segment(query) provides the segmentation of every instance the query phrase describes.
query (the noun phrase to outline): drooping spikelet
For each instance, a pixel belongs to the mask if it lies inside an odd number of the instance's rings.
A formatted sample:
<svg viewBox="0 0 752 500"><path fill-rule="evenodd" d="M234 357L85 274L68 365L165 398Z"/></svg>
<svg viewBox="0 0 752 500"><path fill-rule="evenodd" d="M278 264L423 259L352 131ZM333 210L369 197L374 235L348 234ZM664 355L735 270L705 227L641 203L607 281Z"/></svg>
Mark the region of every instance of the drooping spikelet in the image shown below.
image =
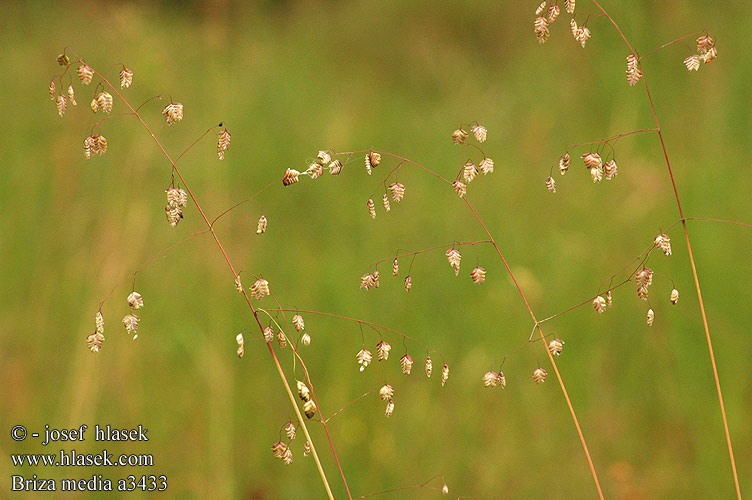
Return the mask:
<svg viewBox="0 0 752 500"><path fill-rule="evenodd" d="M397 276L399 273L399 263L397 258L395 258L393 262L392 270L393 274L393 276Z"/></svg>
<svg viewBox="0 0 752 500"><path fill-rule="evenodd" d="M410 275L408 275L405 279L404 285L405 287L405 291L408 292L411 290L412 286L412 280Z"/></svg>
<svg viewBox="0 0 752 500"><path fill-rule="evenodd" d="M536 8L535 15L537 16L541 14L545 9L546 5L546 1L544 1Z"/></svg>
<svg viewBox="0 0 752 500"><path fill-rule="evenodd" d="M537 17L534 22L534 32L537 39L540 44L542 44L546 42L550 35L548 27L548 22L546 18L542 17Z"/></svg>
<svg viewBox="0 0 752 500"><path fill-rule="evenodd" d="M104 335L102 333L95 331L87 336L86 339L87 346L91 351L96 353L100 351L102 345L105 339Z"/></svg>
<svg viewBox="0 0 752 500"><path fill-rule="evenodd" d="M494 172L494 161L490 158L485 157L479 164L478 166L481 172L485 175L489 174Z"/></svg>
<svg viewBox="0 0 752 500"><path fill-rule="evenodd" d="M488 371L482 376L483 383L485 387L496 387L499 381L497 373L493 371Z"/></svg>
<svg viewBox="0 0 752 500"><path fill-rule="evenodd" d="M166 120L167 126L177 122L182 121L184 113L184 109L182 104L177 102L172 102L163 109L162 113Z"/></svg>
<svg viewBox="0 0 752 500"><path fill-rule="evenodd" d="M475 125L471 130L476 140L480 143L486 142L487 137L487 130L484 126L480 125Z"/></svg>
<svg viewBox="0 0 752 500"><path fill-rule="evenodd" d="M554 339L549 342L548 347L549 352L554 356L558 356L562 353L564 341L558 339Z"/></svg>
<svg viewBox="0 0 752 500"><path fill-rule="evenodd" d="M90 105L91 110L95 113L98 112L99 108L99 106L97 102L96 97L94 97L91 102Z"/></svg>
<svg viewBox="0 0 752 500"><path fill-rule="evenodd" d="M577 39L578 29L579 29L575 19L573 17L570 21L570 30L575 40Z"/></svg>
<svg viewBox="0 0 752 500"><path fill-rule="evenodd" d="M543 383L545 380L547 375L547 371L544 369L539 367L534 371L533 376L533 380L537 383Z"/></svg>
<svg viewBox="0 0 752 500"><path fill-rule="evenodd" d="M329 163L333 160L329 151L323 151L323 150L318 152L317 158L319 159L322 164L327 164Z"/></svg>
<svg viewBox="0 0 752 500"><path fill-rule="evenodd" d="M309 441L306 441L305 446L304 444L303 456L306 457L310 455L311 453L311 445Z"/></svg>
<svg viewBox="0 0 752 500"><path fill-rule="evenodd" d="M392 209L391 208L389 198L387 194L385 193L382 198L382 203L385 211L388 212Z"/></svg>
<svg viewBox="0 0 752 500"><path fill-rule="evenodd" d="M264 233L266 230L268 225L268 221L265 215L261 215L257 223L257 227L256 234L260 235Z"/></svg>
<svg viewBox="0 0 752 500"><path fill-rule="evenodd" d="M292 321L293 325L297 332L302 332L305 328L305 323L303 317L299 314L295 314L292 319Z"/></svg>
<svg viewBox="0 0 752 500"><path fill-rule="evenodd" d="M453 186L456 193L459 197L463 198L466 194L466 184L458 179L453 182Z"/></svg>
<svg viewBox="0 0 752 500"><path fill-rule="evenodd" d="M454 269L456 277L458 275L460 270L461 256L460 251L454 248L446 250L446 256L450 266Z"/></svg>
<svg viewBox="0 0 752 500"><path fill-rule="evenodd" d="M664 233L662 233L655 237L654 242L655 246L661 250L667 256L672 256L672 250L669 236Z"/></svg>
<svg viewBox="0 0 752 500"><path fill-rule="evenodd" d="M678 302L679 298L679 294L678 290L674 288L671 292L670 297L670 302L675 306Z"/></svg>
<svg viewBox="0 0 752 500"><path fill-rule="evenodd" d="M648 287L643 285L638 287L637 292L638 297L642 300L647 300L649 294Z"/></svg>
<svg viewBox="0 0 752 500"><path fill-rule="evenodd" d="M377 345L377 357L378 361L383 361L388 359L391 348L390 344L382 340Z"/></svg>
<svg viewBox="0 0 752 500"><path fill-rule="evenodd" d="M50 81L49 88L49 95L51 100L55 100L56 98L56 86L54 79Z"/></svg>
<svg viewBox="0 0 752 500"><path fill-rule="evenodd" d="M175 207L180 206L187 206L187 193L181 189L175 188L174 186L166 189L165 191L167 199L168 205ZM185 193L185 196L182 194Z"/></svg>
<svg viewBox="0 0 752 500"><path fill-rule="evenodd" d="M631 53L626 59L627 63L626 76L627 81L630 86L634 86L640 79L643 75L641 71L638 66L638 59Z"/></svg>
<svg viewBox="0 0 752 500"><path fill-rule="evenodd" d="M329 163L328 166L329 173L332 175L338 175L342 171L343 165L339 159L336 159Z"/></svg>
<svg viewBox="0 0 752 500"><path fill-rule="evenodd" d="M124 317L122 321L124 326L129 334L133 334L134 341L138 336L138 330L140 318L132 313L130 313Z"/></svg>
<svg viewBox="0 0 752 500"><path fill-rule="evenodd" d="M250 288L251 292L251 296L259 300L263 299L266 296L270 295L269 282L263 278L259 278Z"/></svg>
<svg viewBox="0 0 752 500"><path fill-rule="evenodd" d="M303 174L309 175L312 179L316 179L322 176L324 172L324 168L322 164L318 162L313 162L309 167Z"/></svg>
<svg viewBox="0 0 752 500"><path fill-rule="evenodd" d="M75 93L74 89L72 85L69 85L67 89L67 95L68 99L72 105L76 106L77 104L75 97Z"/></svg>
<svg viewBox="0 0 752 500"><path fill-rule="evenodd" d="M717 50L715 47L715 43L714 39L707 35L703 35L697 39L697 50L701 58L704 63L708 63L712 61L717 55Z"/></svg>
<svg viewBox="0 0 752 500"><path fill-rule="evenodd" d="M179 206L175 206L167 205L165 208L165 214L168 222L172 227L176 227L183 218L183 214L182 210Z"/></svg>
<svg viewBox="0 0 752 500"><path fill-rule="evenodd" d="M380 274L378 270L375 270L372 274L374 282L374 286L375 288L379 288L380 284L380 279L379 281L380 275Z"/></svg>
<svg viewBox="0 0 752 500"><path fill-rule="evenodd" d="M120 72L120 82L121 88L128 88L131 86L133 79L133 72L130 68L123 67Z"/></svg>
<svg viewBox="0 0 752 500"><path fill-rule="evenodd" d="M277 333L276 337L277 337L278 344L282 349L286 348L288 343L287 341L287 337L284 332L281 330Z"/></svg>
<svg viewBox="0 0 752 500"><path fill-rule="evenodd" d="M483 267L476 266L471 273L471 277L474 284L481 284L485 282L486 278L486 271Z"/></svg>
<svg viewBox="0 0 752 500"><path fill-rule="evenodd" d="M367 206L369 214L369 215L372 219L376 219L376 215L375 204L372 198L369 198L367 202Z"/></svg>
<svg viewBox="0 0 752 500"><path fill-rule="evenodd" d="M243 287L240 275L235 276L234 285L238 293L242 293L243 291Z"/></svg>
<svg viewBox="0 0 752 500"><path fill-rule="evenodd" d="M305 402L303 406L304 412L307 418L310 419L316 414L317 409L316 405L313 400L310 400Z"/></svg>
<svg viewBox="0 0 752 500"><path fill-rule="evenodd" d="M611 307L613 304L612 294L611 290L608 290L606 294L606 302L608 307Z"/></svg>
<svg viewBox="0 0 752 500"><path fill-rule="evenodd" d="M572 14L574 13L575 9L575 4L576 4L575 0L564 0L565 10L566 8L567 13Z"/></svg>
<svg viewBox="0 0 752 500"><path fill-rule="evenodd" d="M446 382L448 381L449 375L449 368L447 364L445 363L442 368L441 375L441 383L442 387L445 386Z"/></svg>
<svg viewBox="0 0 752 500"><path fill-rule="evenodd" d="M595 310L599 313L603 313L606 309L606 300L601 296L597 296L593 301L593 306Z"/></svg>
<svg viewBox="0 0 752 500"><path fill-rule="evenodd" d="M360 283L360 289L369 290L375 286L375 279L373 275L369 272L361 276Z"/></svg>
<svg viewBox="0 0 752 500"><path fill-rule="evenodd" d="M357 353L356 358L357 361L360 366L359 371L364 371L367 366L371 363L373 357L370 351L364 348Z"/></svg>
<svg viewBox="0 0 752 500"><path fill-rule="evenodd" d="M409 354L406 354L401 357L400 361L402 373L408 375L412 372L411 371L413 364L413 360Z"/></svg>
<svg viewBox="0 0 752 500"><path fill-rule="evenodd" d="M387 418L392 416L394 409L395 405L393 400L390 399L387 403L385 410L385 415Z"/></svg>
<svg viewBox="0 0 752 500"><path fill-rule="evenodd" d="M133 310L137 310L143 307L144 304L143 299L140 293L134 291L128 295L127 300L129 307Z"/></svg>
<svg viewBox="0 0 752 500"><path fill-rule="evenodd" d="M111 94L107 92L101 92L96 96L96 100L98 108L99 109L106 113L111 113L113 106L113 98Z"/></svg>
<svg viewBox="0 0 752 500"><path fill-rule="evenodd" d="M394 391L393 387L388 384L386 384L380 388L379 393L380 398L385 401L389 401L389 400L393 399Z"/></svg>
<svg viewBox="0 0 752 500"><path fill-rule="evenodd" d="M548 12L548 17L547 19L549 24L553 23L558 17L560 13L560 9L557 3L549 7Z"/></svg>
<svg viewBox="0 0 752 500"><path fill-rule="evenodd" d="M67 109L67 97L61 94L59 96L58 94L56 101L56 105L59 116L61 116L62 117L65 113Z"/></svg>
<svg viewBox="0 0 752 500"><path fill-rule="evenodd" d="M606 180L610 180L614 178L618 175L618 168L615 160L613 159L606 162L603 168Z"/></svg>
<svg viewBox="0 0 752 500"><path fill-rule="evenodd" d="M70 62L70 58L64 53L62 53L58 55L56 59L57 63L61 66L67 66Z"/></svg>
<svg viewBox="0 0 752 500"><path fill-rule="evenodd" d="M585 165L585 167L589 169L602 167L603 162L599 154L590 152L591 153L586 153L581 156Z"/></svg>
<svg viewBox="0 0 752 500"><path fill-rule="evenodd" d="M288 186L292 184L297 183L299 179L300 172L294 169L287 168L282 178L282 182L284 186Z"/></svg>
<svg viewBox="0 0 752 500"><path fill-rule="evenodd" d="M274 331L272 327L271 326L267 326L263 331L264 340L268 343L273 341L274 339Z"/></svg>
<svg viewBox="0 0 752 500"><path fill-rule="evenodd" d="M644 267L635 274L635 281L638 286L648 286L652 284L652 278L653 272L651 268Z"/></svg>
<svg viewBox="0 0 752 500"><path fill-rule="evenodd" d="M219 160L223 160L225 156L225 151L230 147L231 139L231 135L225 127L218 135L217 151Z"/></svg>
<svg viewBox="0 0 752 500"><path fill-rule="evenodd" d="M701 57L697 55L692 55L684 59L684 63L688 71L698 71L700 67Z"/></svg>
<svg viewBox="0 0 752 500"><path fill-rule="evenodd" d="M105 137L101 135L96 135L94 137L96 144L96 152L100 155L102 155L106 153L108 145L108 143Z"/></svg>
<svg viewBox="0 0 752 500"><path fill-rule="evenodd" d="M405 186L398 182L390 184L389 189L391 193L392 197L394 201L399 203L403 198L405 193Z"/></svg>
<svg viewBox="0 0 752 500"><path fill-rule="evenodd" d="M83 85L89 85L93 79L94 73L92 68L85 64L81 64L77 70L77 74L79 78Z"/></svg>
<svg viewBox="0 0 752 500"><path fill-rule="evenodd" d="M570 157L569 153L565 153L564 155L560 157L559 164L559 170L561 175L564 175L566 173L570 166Z"/></svg>
<svg viewBox="0 0 752 500"><path fill-rule="evenodd" d="M244 354L244 338L242 333L238 333L236 337L236 341L238 345L237 352L238 358L242 358Z"/></svg>
<svg viewBox="0 0 752 500"><path fill-rule="evenodd" d="M430 356L431 355L427 355L425 363L425 371L426 375L430 378L432 374L433 365L432 364L432 360Z"/></svg>
<svg viewBox="0 0 752 500"><path fill-rule="evenodd" d="M101 311L98 311L95 316L95 323L96 331L99 333L104 333L104 320Z"/></svg>
<svg viewBox="0 0 752 500"><path fill-rule="evenodd" d="M601 166L597 167L594 167L590 169L591 176L594 183L599 183L602 181L604 173L604 168Z"/></svg>
<svg viewBox="0 0 752 500"><path fill-rule="evenodd" d="M652 326L654 321L655 316L654 312L652 308L651 308L647 310L646 318L646 322L648 326Z"/></svg>
<svg viewBox="0 0 752 500"><path fill-rule="evenodd" d="M463 176L466 182L466 183L470 183L476 177L478 173L478 169L476 165L472 161L468 161L464 166L463 171Z"/></svg>
<svg viewBox="0 0 752 500"><path fill-rule="evenodd" d="M584 48L588 40L591 36L590 30L586 27L580 27L577 29L577 33L575 37L577 41L581 44L582 48Z"/></svg>
<svg viewBox="0 0 752 500"><path fill-rule="evenodd" d="M556 193L556 184L554 179L550 176L548 176L545 182L547 190L552 193Z"/></svg>
<svg viewBox="0 0 752 500"><path fill-rule="evenodd" d="M301 400L305 402L311 400L311 394L309 389L304 382L298 380L296 384L298 394Z"/></svg>
<svg viewBox="0 0 752 500"><path fill-rule="evenodd" d="M311 341L311 336L306 332L304 332L300 338L300 342L303 346L307 346L310 345Z"/></svg>
<svg viewBox="0 0 752 500"><path fill-rule="evenodd" d="M381 161L381 154L373 151L366 154L364 161L367 173L370 175L372 174L372 169L377 167Z"/></svg>
<svg viewBox="0 0 752 500"><path fill-rule="evenodd" d="M452 136L452 142L455 144L463 144L467 138L468 137L468 133L461 128L460 128L453 131L451 138Z"/></svg>
<svg viewBox="0 0 752 500"><path fill-rule="evenodd" d="M288 439L292 440L295 439L296 435L296 427L293 423L288 421L285 425L284 430L285 428L285 434L287 435Z"/></svg>

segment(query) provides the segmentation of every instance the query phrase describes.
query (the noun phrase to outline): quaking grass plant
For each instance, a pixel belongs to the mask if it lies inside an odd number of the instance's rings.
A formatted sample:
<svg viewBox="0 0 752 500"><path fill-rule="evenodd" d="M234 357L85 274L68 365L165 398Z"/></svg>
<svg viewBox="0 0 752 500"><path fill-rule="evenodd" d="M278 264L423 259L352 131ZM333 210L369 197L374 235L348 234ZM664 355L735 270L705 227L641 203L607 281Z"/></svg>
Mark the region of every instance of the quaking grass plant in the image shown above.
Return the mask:
<svg viewBox="0 0 752 500"><path fill-rule="evenodd" d="M490 134L479 122L464 123L446 137L459 147L456 170L431 168L404 156L375 148L342 152L322 150L302 169L286 168L281 184L289 189L303 178L317 179L328 173L333 176L357 170L371 177L385 171L376 190L368 194L362 209L371 219L398 208L399 203L413 187L399 180L403 168L421 171L454 192L456 202L467 209L485 236L483 240L451 241L453 234L429 248L402 252L376 260L360 277L360 289L368 291L380 288L383 271L399 281L407 293L414 285L411 270L416 258L431 252L443 252L452 271L482 287L487 278L487 270L478 262L469 272L462 267L463 249L479 245L490 246L505 268L530 317L531 329L511 353L498 355L498 366L478 374L478 384L488 388L505 389L508 380L501 368L508 357L525 348L542 349L548 362L530 367L530 376L535 383L544 383L552 369L565 400L599 499L605 498L598 472L599 468L591 452L556 359L565 352L565 341L548 332L548 323L573 310L590 305L601 315L631 287L646 305L645 322L649 328L664 308L679 305L679 291L671 278L660 273L661 259L673 255L672 236L684 240L701 314L737 499L742 499L729 427L690 237L690 222L707 221L751 227L741 222L685 216L661 128L642 62L651 53L693 40L697 48L688 49L683 62L689 72L697 71L717 57L716 41L705 31L687 34L641 54L599 2L593 0L590 12L575 11L575 0L542 2L534 12L534 34L540 44L548 41L559 17L569 17L569 32L584 49L592 35L590 26L603 19L617 31L626 45L626 80L629 87L642 84L653 121L648 127L570 145L550 168L543 184L551 194L563 191L556 179L568 173L579 157L589 176L572 172L566 179L579 175L577 182L618 182L617 142L636 134L654 134L661 145L679 216L648 242L637 258L614 272L605 288L594 287L594 294L548 317L538 317L502 250L503 243L471 204L472 186L500 167L483 148ZM129 310L122 320L124 328L136 340L144 299L136 289L136 277L151 261L200 236L209 234L226 264L234 287L247 305L255 331L236 334L237 356L242 358L249 335L264 342L296 418L282 423L279 439L271 445L272 455L289 466L297 453L313 457L327 498L334 498L330 480L318 456L322 447L328 447L349 500L409 489L450 491L440 473L424 482L354 497L351 491L327 422L364 397L381 398L386 418L395 412L395 391L390 383L378 383L369 391L324 417L305 359L316 351L304 351L312 342L304 317L327 316L359 326L363 343L352 346L357 369L364 372L375 359L388 362L394 341L405 347L399 361L399 371L410 376L417 359L428 379L436 372L442 386L449 382L450 366L442 354L425 343L388 326L335 313L287 307L272 293L273 286L260 274L241 274L214 228L223 216L280 186L275 179L248 198L210 218L179 169L179 160L210 135L215 137L219 162L230 152L231 135L224 123L210 128L178 155L170 155L146 120L157 100L163 100L162 116L168 126L183 121L183 104L157 96L135 108L126 95L134 80L134 71L123 66L116 84L67 48L56 60L64 70L50 82L49 91L61 117L77 102L74 84L78 80L91 95L90 110L106 115L95 123L83 143L84 157L91 160L107 152L108 141L104 134L109 119L132 116L150 136L170 167L164 212L169 226L177 227L183 218L183 208L193 203L206 228L179 241L152 256L114 288L100 304L95 316L95 330L85 338L90 351L97 352L105 345L104 306L124 284L133 283L126 301ZM308 427L312 421L322 426L327 443L314 443ZM270 220L261 212L255 230L260 238L266 231ZM671 288L652 293L653 279L670 282ZM291 351L290 364L281 362L278 349ZM301 451L296 451L296 435L302 431ZM378 338L378 342L366 341L367 334Z"/></svg>

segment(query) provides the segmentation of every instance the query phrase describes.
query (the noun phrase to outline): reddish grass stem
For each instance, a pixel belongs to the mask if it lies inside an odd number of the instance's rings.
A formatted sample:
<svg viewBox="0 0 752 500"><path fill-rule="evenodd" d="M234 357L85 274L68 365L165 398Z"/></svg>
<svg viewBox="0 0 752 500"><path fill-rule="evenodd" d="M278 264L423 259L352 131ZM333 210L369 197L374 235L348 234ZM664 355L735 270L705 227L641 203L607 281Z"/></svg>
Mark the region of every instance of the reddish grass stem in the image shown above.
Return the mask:
<svg viewBox="0 0 752 500"><path fill-rule="evenodd" d="M208 229L211 233L224 259L233 275L237 279L238 275L225 249L213 228L212 224L186 182L176 164L153 132L140 115L103 74L95 72L112 90L131 111L152 138L165 157L170 163L175 174L177 174L191 199L194 203ZM335 500L313 442L308 431L304 418L301 414L273 347L270 343L266 343L286 392L308 441L311 446L311 450L328 497L332 500ZM263 333L263 327L256 311L245 289L242 289L242 293L259 328ZM337 459L338 466L348 493L348 497L352 499L342 470ZM336 451L330 439L331 450L336 459L337 457Z"/></svg>
<svg viewBox="0 0 752 500"><path fill-rule="evenodd" d="M571 416L574 423L585 455L600 499L604 498L598 477L583 433L559 370L552 355L545 345L545 337L526 296L520 286L514 274L495 240L482 219L477 213L466 197L461 197L488 237L490 242L497 252L524 303L540 334L546 352L556 374L558 382L566 401ZM405 157L382 151L375 151L382 155L392 157L402 162L411 164L418 168L452 186L452 182L435 172ZM365 153L376 150L367 150L342 153L337 153L343 155L349 155Z"/></svg>
<svg viewBox="0 0 752 500"><path fill-rule="evenodd" d="M695 262L691 246L690 239L673 172L652 96L643 70L643 80L644 86L654 120L669 175L673 189L677 207L682 223L683 230L687 246L688 254L698 300L716 388L732 472L737 499L742 500L741 492L733 449L716 362L715 358L702 294ZM613 25L634 56L639 59L639 56L615 21L596 0L592 0L596 6Z"/></svg>

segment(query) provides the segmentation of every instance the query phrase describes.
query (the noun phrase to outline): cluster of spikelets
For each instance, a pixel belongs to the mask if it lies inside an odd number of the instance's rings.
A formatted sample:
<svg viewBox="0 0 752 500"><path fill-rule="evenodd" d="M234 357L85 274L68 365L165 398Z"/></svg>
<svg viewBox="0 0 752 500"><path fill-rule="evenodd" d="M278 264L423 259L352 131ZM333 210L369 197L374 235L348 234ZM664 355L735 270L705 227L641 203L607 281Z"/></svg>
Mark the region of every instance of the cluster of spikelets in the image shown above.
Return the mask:
<svg viewBox="0 0 752 500"><path fill-rule="evenodd" d="M557 0L554 0L551 5L547 7L547 2L545 1L540 4L535 12L536 17L534 21L534 33L539 43L542 44L546 42L550 36L549 26L557 19L561 12ZM570 29L573 36L578 43L584 48L591 35L590 31L586 25L578 26L573 16L570 20ZM575 0L564 0L564 9L569 14L574 14L575 8Z"/></svg>
<svg viewBox="0 0 752 500"><path fill-rule="evenodd" d="M297 435L297 425L288 420L283 427L284 433L288 440L287 444L281 441L272 444L272 451L274 458L282 460L285 465L291 465L293 462L293 454L290 445ZM298 381L297 384L298 394L303 403L305 415L310 419L316 414L316 405L311 399L311 395L310 391L304 382ZM310 442L306 440L303 450L303 456L306 457L310 455L311 451L311 447Z"/></svg>
<svg viewBox="0 0 752 500"><path fill-rule="evenodd" d="M138 330L140 318L132 312L142 308L144 304L143 299L140 293L133 291L127 296L127 302L131 312L124 317L122 322L128 334L132 334L134 341L138 336ZM89 349L93 352L99 352L105 339L104 334L104 319L100 310L95 314L95 331L86 337L86 342ZM239 355L242 355L239 348Z"/></svg>
<svg viewBox="0 0 752 500"><path fill-rule="evenodd" d="M344 166L341 160L332 158L332 151L320 150L315 160L312 161L307 169L302 173L295 169L287 168L283 176L282 182L285 187L298 182L301 175L309 176L312 179L316 179L322 176L326 167L331 175L339 175L342 171ZM365 162L366 170L370 176L373 168L377 167L381 161L381 154L371 151L366 156Z"/></svg>
<svg viewBox="0 0 752 500"><path fill-rule="evenodd" d="M373 361L373 354L367 348L363 347L356 355L356 361L359 367L359 371L363 372ZM391 345L382 339L376 346L377 357L378 361L386 361L389 357ZM406 375L411 375L414 362L412 357L406 353L400 359L400 365L402 373ZM425 359L424 370L429 379L433 373L433 361L429 353ZM440 380L443 387L447 382L449 377L449 367L445 362L442 367Z"/></svg>
<svg viewBox="0 0 752 500"><path fill-rule="evenodd" d="M506 380L505 376L501 370L497 371L490 370L482 376L483 386L492 388L495 387L506 388ZM563 351L564 341L555 337L554 339L550 341L547 347L552 356L557 356L561 355ZM544 382L547 376L547 371L540 367L539 367L534 370L532 377L535 382L539 384Z"/></svg>
<svg viewBox="0 0 752 500"><path fill-rule="evenodd" d="M591 152L580 155L584 165L590 174L591 178L594 183L600 183L603 179L610 180L614 179L618 174L618 167L615 158L609 160L604 162L599 153L595 152ZM560 157L558 164L559 171L562 176L570 169L571 159L569 152L567 152ZM545 184L548 191L552 193L556 193L556 180L550 175L545 179Z"/></svg>
<svg viewBox="0 0 752 500"><path fill-rule="evenodd" d="M649 288L652 284L654 271L650 268L643 265L631 278L634 282L637 288L636 294L640 300L649 301ZM667 234L661 233L654 238L652 250L657 249L663 252L665 256L672 256L672 249L670 239ZM604 297L600 295L595 297L592 303L595 310L599 313L603 313L608 307L612 306L612 294L610 289ZM670 291L669 300L672 305L677 305L679 298L679 293L675 287ZM652 326L655 318L655 312L650 306L645 316L647 325Z"/></svg>
<svg viewBox="0 0 752 500"><path fill-rule="evenodd" d="M684 63L688 71L698 71L701 65L710 62L717 57L717 51L714 39L707 35L703 35L697 39L697 54L691 55L684 59Z"/></svg>
<svg viewBox="0 0 752 500"><path fill-rule="evenodd" d="M486 175L494 172L494 161L483 154L483 158L477 165L470 159L468 159L458 173L453 185L454 190L459 197L463 198L466 194L469 183L473 181L480 172ZM478 143L484 143L487 138L487 128L477 123L469 128L473 136ZM461 127L453 131L451 137L453 143L461 145L466 143L469 137L469 133L465 130Z"/></svg>
<svg viewBox="0 0 752 500"><path fill-rule="evenodd" d="M56 58L59 65L65 67L65 71L59 76L52 79L49 85L49 97L55 102L58 114L62 117L68 109L69 105L77 105L74 87L72 82L73 78L68 76L69 83L64 91L63 79L74 72L68 71L73 64L78 64L75 73L82 85L86 86L91 85L97 73L88 65L81 60L73 62L67 54L63 53ZM101 82L96 86L90 105L91 110L95 113L101 111L108 114L112 112L114 105L114 99L111 93L104 90L109 83L103 77ZM84 140L84 154L86 159L90 159L93 154L103 155L107 150L107 140L101 135L92 134ZM171 102L161 111L168 125L181 121L184 114L183 104L176 102ZM119 73L120 89L129 89L133 83L134 71L123 65ZM219 135L217 150L220 159L224 159L224 153L230 146L230 134L225 128Z"/></svg>
<svg viewBox="0 0 752 500"><path fill-rule="evenodd" d="M183 218L183 214L182 207L187 207L188 195L185 190L172 186L166 189L167 204L165 208L165 212L168 223L173 227L176 227Z"/></svg>
<svg viewBox="0 0 752 500"><path fill-rule="evenodd" d="M380 272L377 270L363 274L360 278L360 289L368 290L380 287ZM461 258L462 258L460 251L455 248L451 248L445 252L449 264L454 271L457 277L460 271ZM486 280L486 269L477 265L470 273L470 277L475 284L483 284ZM392 265L392 275L396 277L399 276L400 267L398 258L394 258ZM406 275L404 282L404 287L406 292L410 292L412 288L412 279L411 275Z"/></svg>

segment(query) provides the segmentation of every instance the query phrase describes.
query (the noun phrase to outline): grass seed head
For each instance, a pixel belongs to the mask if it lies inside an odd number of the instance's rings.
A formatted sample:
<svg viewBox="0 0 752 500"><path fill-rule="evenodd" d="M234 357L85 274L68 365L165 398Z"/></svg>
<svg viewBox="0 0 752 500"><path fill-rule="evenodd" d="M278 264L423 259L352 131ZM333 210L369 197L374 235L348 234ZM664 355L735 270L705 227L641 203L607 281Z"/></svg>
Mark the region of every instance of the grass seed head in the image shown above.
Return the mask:
<svg viewBox="0 0 752 500"><path fill-rule="evenodd" d="M143 299L140 293L134 291L128 295L127 300L129 307L133 310L137 310L143 307L144 304Z"/></svg>
<svg viewBox="0 0 752 500"><path fill-rule="evenodd" d="M545 380L547 375L547 371L545 369L538 367L533 373L533 380L537 383L543 383Z"/></svg>
<svg viewBox="0 0 752 500"><path fill-rule="evenodd" d="M476 266L473 270L470 275L474 284L481 284L485 282L486 278L486 271L483 267Z"/></svg>
<svg viewBox="0 0 752 500"><path fill-rule="evenodd" d="M92 68L85 64L81 64L77 70L77 74L80 80L83 85L89 85L92 81L94 74L94 72Z"/></svg>
<svg viewBox="0 0 752 500"><path fill-rule="evenodd" d="M476 140L480 143L486 142L487 137L487 130L485 126L479 125L475 125L471 130Z"/></svg>
<svg viewBox="0 0 752 500"><path fill-rule="evenodd" d="M679 298L679 294L678 290L674 288L671 292L670 297L670 301L672 305L676 305L678 302Z"/></svg>
<svg viewBox="0 0 752 500"><path fill-rule="evenodd" d="M176 102L172 102L163 109L162 114L164 115L167 125L170 125L177 122L182 121L184 113L184 108L182 104Z"/></svg>
<svg viewBox="0 0 752 500"><path fill-rule="evenodd" d="M377 357L378 361L384 361L388 359L391 348L390 344L382 340L378 343L376 347L377 351Z"/></svg>
<svg viewBox="0 0 752 500"><path fill-rule="evenodd" d="M87 336L86 339L87 346L91 351L96 353L100 350L105 338L103 334L97 331L95 331Z"/></svg>
<svg viewBox="0 0 752 500"><path fill-rule="evenodd" d="M453 144L463 144L467 138L468 137L468 133L461 128L454 130L451 136Z"/></svg>
<svg viewBox="0 0 752 500"><path fill-rule="evenodd" d="M244 354L244 338L242 333L238 333L236 337L236 341L238 345L237 352L238 358L242 358Z"/></svg>
<svg viewBox="0 0 752 500"><path fill-rule="evenodd" d="M123 67L121 70L119 75L121 88L129 88L133 81L133 72L130 68Z"/></svg>
<svg viewBox="0 0 752 500"><path fill-rule="evenodd" d="M265 215L261 215L257 223L257 227L256 234L259 235L263 234L266 230L268 226L268 221Z"/></svg>
<svg viewBox="0 0 752 500"><path fill-rule="evenodd" d="M410 375L413 364L413 358L408 354L406 354L401 357L400 361L402 373L408 375Z"/></svg>

